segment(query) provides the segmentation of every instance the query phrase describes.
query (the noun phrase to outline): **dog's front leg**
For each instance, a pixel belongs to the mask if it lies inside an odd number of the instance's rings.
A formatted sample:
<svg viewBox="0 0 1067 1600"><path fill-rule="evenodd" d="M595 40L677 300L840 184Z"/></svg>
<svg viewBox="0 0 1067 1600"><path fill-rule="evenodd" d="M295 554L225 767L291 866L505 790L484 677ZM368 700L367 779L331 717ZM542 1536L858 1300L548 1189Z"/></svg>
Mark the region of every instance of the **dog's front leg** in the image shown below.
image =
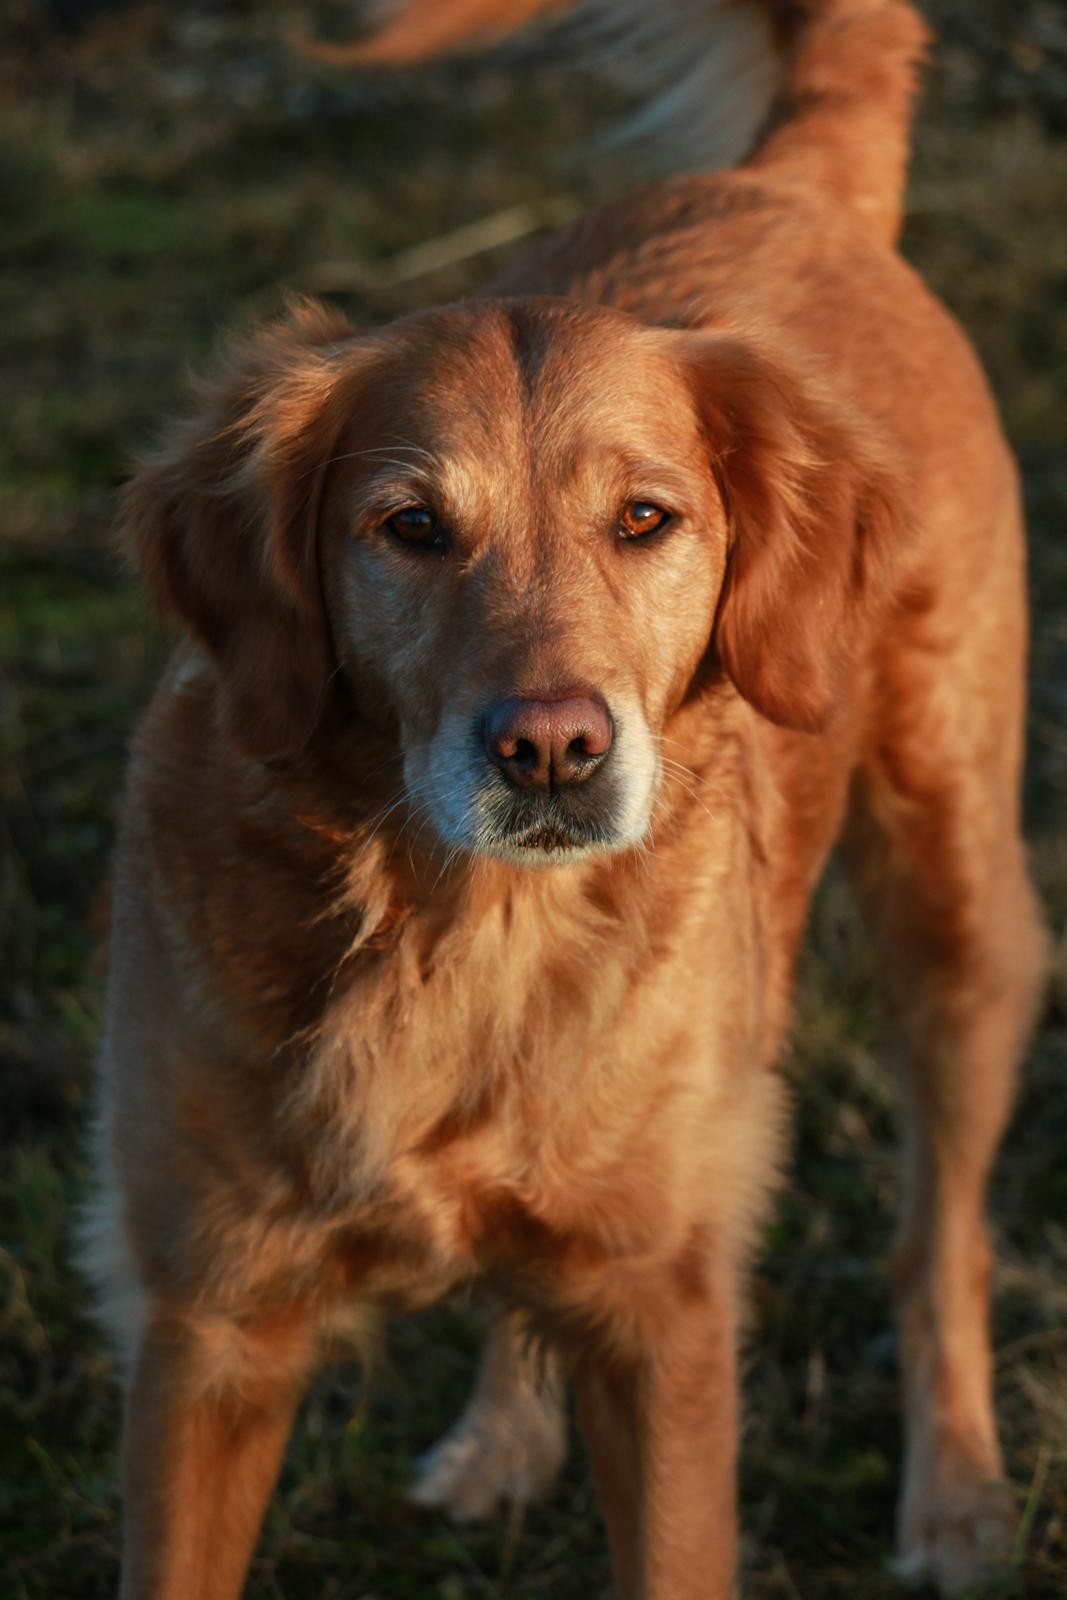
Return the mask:
<svg viewBox="0 0 1067 1600"><path fill-rule="evenodd" d="M124 1543L121 1600L235 1600L240 1594L266 1502L273 1488L309 1364L309 1336L303 1320L286 1318L248 1328L224 1319L169 1315L152 1317L142 1334L126 1403L123 1449Z"/></svg>
<svg viewBox="0 0 1067 1600"><path fill-rule="evenodd" d="M732 1600L737 1556L736 1484L737 1424L735 1289L724 1270L717 1293L691 1283L649 1286L639 1352L624 1355L616 1348L602 1349L581 1363L576 1374L579 1419L588 1444L609 1538L618 1600Z"/></svg>

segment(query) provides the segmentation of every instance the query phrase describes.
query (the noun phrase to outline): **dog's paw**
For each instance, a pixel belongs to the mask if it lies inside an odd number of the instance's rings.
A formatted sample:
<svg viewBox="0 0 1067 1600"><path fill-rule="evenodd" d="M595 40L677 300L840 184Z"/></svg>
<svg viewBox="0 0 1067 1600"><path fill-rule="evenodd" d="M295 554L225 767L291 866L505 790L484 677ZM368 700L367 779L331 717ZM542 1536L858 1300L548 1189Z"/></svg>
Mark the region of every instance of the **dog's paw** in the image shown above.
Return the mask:
<svg viewBox="0 0 1067 1600"><path fill-rule="evenodd" d="M550 1390L520 1384L495 1403L477 1397L450 1431L416 1461L409 1498L418 1505L443 1509L458 1522L487 1518L502 1501L526 1503L543 1498L550 1490L567 1448L565 1418L560 1402Z"/></svg>
<svg viewBox="0 0 1067 1600"><path fill-rule="evenodd" d="M913 1492L902 1520L899 1556L894 1564L897 1575L907 1581L932 1583L943 1597L957 1596L1004 1579L1011 1566L1017 1522L1011 1491L1004 1479L972 1478L933 1490L926 1496Z"/></svg>

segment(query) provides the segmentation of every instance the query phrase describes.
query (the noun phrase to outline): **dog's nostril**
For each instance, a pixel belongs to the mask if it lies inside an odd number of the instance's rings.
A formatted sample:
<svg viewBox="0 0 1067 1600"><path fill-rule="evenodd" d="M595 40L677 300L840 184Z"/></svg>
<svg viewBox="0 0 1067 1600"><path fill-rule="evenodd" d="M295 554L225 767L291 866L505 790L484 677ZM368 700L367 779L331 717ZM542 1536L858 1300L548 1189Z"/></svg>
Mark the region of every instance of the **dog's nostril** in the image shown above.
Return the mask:
<svg viewBox="0 0 1067 1600"><path fill-rule="evenodd" d="M536 745L530 739L520 738L515 742L515 750L510 757L523 767L536 767L542 758Z"/></svg>
<svg viewBox="0 0 1067 1600"><path fill-rule="evenodd" d="M587 735L583 733L572 739L567 747L567 755L575 760L583 760L588 759L591 753Z"/></svg>

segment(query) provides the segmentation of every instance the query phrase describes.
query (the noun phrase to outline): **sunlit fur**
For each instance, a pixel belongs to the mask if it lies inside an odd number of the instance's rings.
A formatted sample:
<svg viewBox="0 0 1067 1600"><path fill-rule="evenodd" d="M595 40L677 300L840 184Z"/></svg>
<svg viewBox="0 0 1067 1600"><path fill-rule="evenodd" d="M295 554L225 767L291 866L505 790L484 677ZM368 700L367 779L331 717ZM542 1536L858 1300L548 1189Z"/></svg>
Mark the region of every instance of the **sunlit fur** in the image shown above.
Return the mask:
<svg viewBox="0 0 1067 1600"><path fill-rule="evenodd" d="M961 334L894 252L921 22L897 0L741 6L778 51L782 85L752 155L737 171L650 187L543 242L488 295L357 335L338 312L307 305L244 341L128 490L124 530L151 594L188 634L135 736L115 858L113 933L88 1262L126 1359L124 1600L236 1600L303 1388L343 1337L366 1348L383 1316L479 1284L502 1308L472 1413L427 1469L423 1496L460 1514L545 1487L562 1449L555 1390L537 1388L531 1337L572 1377L608 1532L619 1600L730 1600L736 1577L737 1345L745 1276L783 1161L785 1095L776 1067L788 1031L793 970L810 894L838 840L878 947L878 967L899 1034L911 1118L903 1222L894 1264L907 1438L900 1553L947 1592L969 1585L1013 1540L992 1404L984 1189L1040 989L1045 949L1018 830L1027 619L1017 479L984 381ZM477 745L479 718L499 698L577 692L609 707L617 745L589 783L530 814ZM533 0L439 0L415 8L443 46L545 9ZM388 529L398 505L429 504L450 536L437 553L415 552ZM662 537L621 540L620 510L637 499L671 510Z"/></svg>

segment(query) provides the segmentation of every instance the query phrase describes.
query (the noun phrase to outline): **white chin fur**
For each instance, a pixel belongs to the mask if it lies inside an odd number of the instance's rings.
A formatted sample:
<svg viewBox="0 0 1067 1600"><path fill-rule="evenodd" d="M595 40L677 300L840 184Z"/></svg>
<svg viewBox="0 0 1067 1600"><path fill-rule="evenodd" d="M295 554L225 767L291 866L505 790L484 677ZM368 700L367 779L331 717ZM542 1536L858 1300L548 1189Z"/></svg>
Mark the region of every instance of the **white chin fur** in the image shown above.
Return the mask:
<svg viewBox="0 0 1067 1600"><path fill-rule="evenodd" d="M617 854L632 846L626 841L605 840L562 847L547 848L502 842L488 844L472 843L466 847L471 854L501 862L508 865L535 870L551 869L576 865L594 858Z"/></svg>

